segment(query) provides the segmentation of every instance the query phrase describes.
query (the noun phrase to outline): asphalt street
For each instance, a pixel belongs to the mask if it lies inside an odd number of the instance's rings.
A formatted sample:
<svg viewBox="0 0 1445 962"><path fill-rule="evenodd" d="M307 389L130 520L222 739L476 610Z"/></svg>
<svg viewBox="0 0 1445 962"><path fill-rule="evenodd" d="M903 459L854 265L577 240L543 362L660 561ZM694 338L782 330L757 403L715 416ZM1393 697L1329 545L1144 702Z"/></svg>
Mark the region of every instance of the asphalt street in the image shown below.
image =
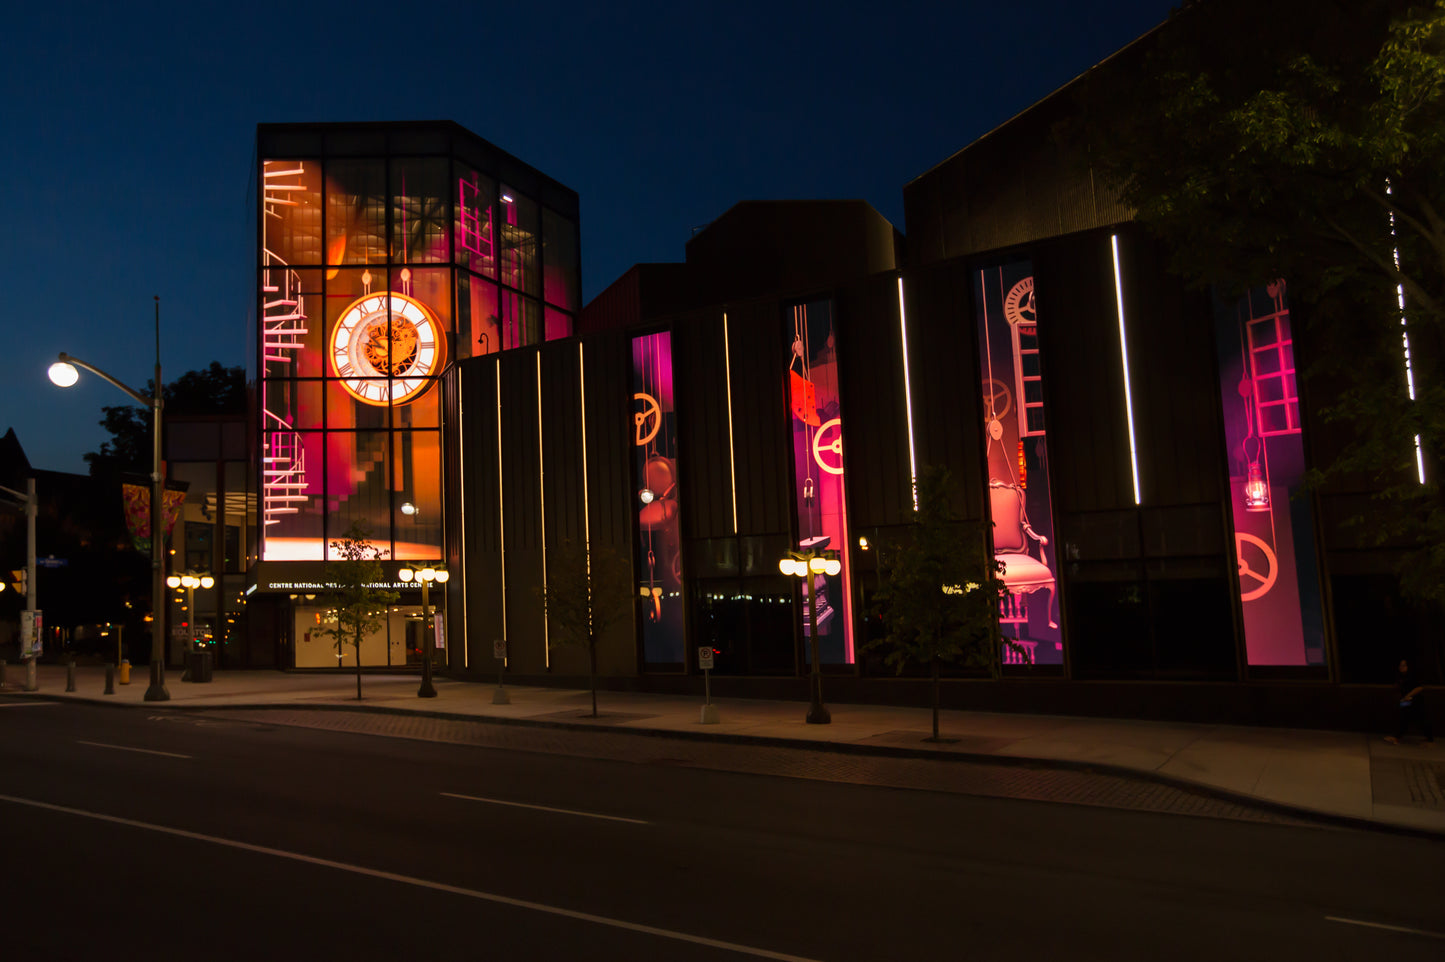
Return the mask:
<svg viewBox="0 0 1445 962"><path fill-rule="evenodd" d="M1428 957L1445 948L1445 910L1437 894L1445 844L1399 835L924 790L291 727L259 720L0 698L0 859L9 885L0 953L15 959L145 958L150 959L477 959L796 959L1020 958L1376 959L1403 953Z"/></svg>

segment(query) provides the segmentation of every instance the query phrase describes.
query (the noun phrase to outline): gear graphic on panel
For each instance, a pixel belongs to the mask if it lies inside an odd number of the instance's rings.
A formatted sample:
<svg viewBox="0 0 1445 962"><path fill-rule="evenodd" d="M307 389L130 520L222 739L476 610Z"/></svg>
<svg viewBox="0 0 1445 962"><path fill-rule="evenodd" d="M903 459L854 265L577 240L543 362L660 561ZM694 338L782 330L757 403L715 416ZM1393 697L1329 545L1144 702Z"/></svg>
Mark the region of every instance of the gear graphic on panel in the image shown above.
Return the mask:
<svg viewBox="0 0 1445 962"><path fill-rule="evenodd" d="M820 425L813 437L812 450L814 460L823 471L835 475L840 475L844 473L842 454L841 418L834 418ZM835 460L831 462L823 457L824 452L830 452ZM823 437L831 431L834 433L832 439L825 442Z"/></svg>
<svg viewBox="0 0 1445 962"><path fill-rule="evenodd" d="M1038 323L1034 300L1034 279L1030 275L1015 283L1004 299L1003 307L1005 318L1012 326L1021 323L1031 324Z"/></svg>
<svg viewBox="0 0 1445 962"><path fill-rule="evenodd" d="M1247 602L1261 597L1270 591L1277 579L1279 566L1277 557L1272 549L1262 538L1246 533L1236 532L1235 536L1242 601ZM1244 548L1245 543L1253 545L1262 554L1266 569L1264 574L1257 572L1246 558ZM1245 581L1246 577L1255 583L1255 588L1245 591Z"/></svg>
<svg viewBox="0 0 1445 962"><path fill-rule="evenodd" d="M633 399L641 402L641 410L634 411L634 420L636 428L635 442L637 446L646 445L654 439L660 429L662 419L660 406L655 398L645 392L636 392Z"/></svg>

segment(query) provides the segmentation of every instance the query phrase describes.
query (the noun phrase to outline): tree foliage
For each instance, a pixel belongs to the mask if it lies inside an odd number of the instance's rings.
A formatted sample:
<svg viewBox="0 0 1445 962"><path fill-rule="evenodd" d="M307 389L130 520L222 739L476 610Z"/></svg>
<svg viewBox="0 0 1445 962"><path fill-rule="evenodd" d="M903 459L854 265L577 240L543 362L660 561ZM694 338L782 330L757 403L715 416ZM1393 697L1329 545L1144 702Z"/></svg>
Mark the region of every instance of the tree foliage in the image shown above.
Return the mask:
<svg viewBox="0 0 1445 962"><path fill-rule="evenodd" d="M363 637L378 630L385 624L386 611L398 600L399 592L379 587L386 579L381 560L387 553L370 542L370 530L363 522L357 521L338 539L330 542L331 551L339 560L327 561L326 569L334 618L321 632L335 639L339 665L345 643L351 642L356 660L357 700L362 699L360 650Z"/></svg>
<svg viewBox="0 0 1445 962"><path fill-rule="evenodd" d="M1283 276L1290 284L1299 352L1313 401L1329 426L1329 441L1314 452L1333 491L1376 491L1367 521L1379 539L1402 539L1414 547L1402 568L1404 588L1415 596L1445 598L1445 510L1438 479L1445 424L1445 124L1445 0L1410 4L1396 0L1215 1L1190 4L1153 38L1142 75L1126 70L1081 86L1089 158L1148 229L1166 243L1176 271L1199 287L1213 285L1231 296ZM1418 483L1417 437L1429 484ZM1403 351L1408 336L1411 372L1407 378Z"/></svg>
<svg viewBox="0 0 1445 962"><path fill-rule="evenodd" d="M568 540L548 555L548 575L545 588L539 590L550 631L563 643L585 648L589 662L589 677L593 718L597 715L597 642L618 624L631 620L633 613L633 581L631 567L626 560L608 547L586 546Z"/></svg>
<svg viewBox="0 0 1445 962"><path fill-rule="evenodd" d="M996 679L1000 673L999 642L996 629L1000 594L1006 589L1000 577L1002 566L987 553L986 526L960 522L955 507L959 500L956 483L945 467L926 467L917 479L918 505L911 531L900 540L880 547L880 587L875 597L885 634L865 647L886 649L885 663L900 673L910 664L924 665L931 671L933 691L933 739L937 739L941 665L946 662L986 670Z"/></svg>
<svg viewBox="0 0 1445 962"><path fill-rule="evenodd" d="M164 411L168 415L243 414L246 409L246 390L244 369L240 367L225 367L213 360L206 369L188 371L163 388ZM93 475L105 469L150 473L152 463L152 414L150 409L131 405L117 405L102 407L103 417L99 423L112 437L103 443L98 452L89 452L84 455ZM154 379L148 379L143 393L153 395Z"/></svg>

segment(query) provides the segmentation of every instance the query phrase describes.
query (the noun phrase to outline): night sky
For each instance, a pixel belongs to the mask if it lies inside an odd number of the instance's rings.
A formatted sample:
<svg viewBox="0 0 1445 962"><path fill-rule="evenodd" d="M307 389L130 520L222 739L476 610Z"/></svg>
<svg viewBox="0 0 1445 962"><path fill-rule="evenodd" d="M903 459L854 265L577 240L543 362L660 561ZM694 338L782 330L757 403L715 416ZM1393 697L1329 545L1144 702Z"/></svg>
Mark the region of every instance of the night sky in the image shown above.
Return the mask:
<svg viewBox="0 0 1445 962"><path fill-rule="evenodd" d="M0 430L12 426L35 467L84 473L83 452L99 448L101 406L126 402L120 391L87 374L69 391L53 387L44 372L59 351L71 352L140 390L152 374L154 295L160 295L164 379L210 363L246 364L245 317L253 293L254 213L246 207L256 123L451 119L572 188L581 196L584 302L636 262L681 261L691 232L744 199L863 198L903 231L902 186L1165 19L1177 0L954 2L725 3L463 4L444 1L419 4L26 3L6 14L0 174L5 181L0 257L7 295L0 360Z"/></svg>

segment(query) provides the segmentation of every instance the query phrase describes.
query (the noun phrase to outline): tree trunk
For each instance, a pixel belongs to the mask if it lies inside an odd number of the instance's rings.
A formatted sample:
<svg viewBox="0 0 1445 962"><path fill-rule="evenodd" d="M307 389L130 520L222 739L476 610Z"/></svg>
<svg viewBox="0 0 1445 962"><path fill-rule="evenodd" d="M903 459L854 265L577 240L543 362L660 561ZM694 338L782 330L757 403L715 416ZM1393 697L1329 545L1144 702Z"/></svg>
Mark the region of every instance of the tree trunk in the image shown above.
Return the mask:
<svg viewBox="0 0 1445 962"><path fill-rule="evenodd" d="M932 659L932 741L937 742L939 738L939 712L940 690L940 661L936 652Z"/></svg>
<svg viewBox="0 0 1445 962"><path fill-rule="evenodd" d="M356 634L354 645L356 656L356 680L357 692L356 696L357 700L362 700L361 677L360 651L361 637L359 629Z"/></svg>
<svg viewBox="0 0 1445 962"><path fill-rule="evenodd" d="M592 710L592 717L597 717L597 694L596 671L596 646L595 635L589 634L588 638L590 679Z"/></svg>

